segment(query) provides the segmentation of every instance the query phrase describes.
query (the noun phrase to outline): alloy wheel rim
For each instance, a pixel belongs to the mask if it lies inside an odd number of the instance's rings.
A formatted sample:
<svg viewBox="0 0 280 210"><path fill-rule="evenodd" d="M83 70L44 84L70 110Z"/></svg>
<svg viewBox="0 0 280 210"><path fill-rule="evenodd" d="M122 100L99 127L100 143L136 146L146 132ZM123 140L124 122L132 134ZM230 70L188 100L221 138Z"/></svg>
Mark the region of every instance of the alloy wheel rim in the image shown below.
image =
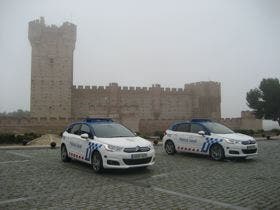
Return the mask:
<svg viewBox="0 0 280 210"><path fill-rule="evenodd" d="M171 153L172 151L172 147L171 143L167 143L166 145L166 149L167 153Z"/></svg>
<svg viewBox="0 0 280 210"><path fill-rule="evenodd" d="M219 147L215 146L212 151L212 157L215 159L220 159L221 157L221 151Z"/></svg>
<svg viewBox="0 0 280 210"><path fill-rule="evenodd" d="M94 170L98 171L100 167L100 159L96 156L98 155L94 155L93 158L93 166Z"/></svg>

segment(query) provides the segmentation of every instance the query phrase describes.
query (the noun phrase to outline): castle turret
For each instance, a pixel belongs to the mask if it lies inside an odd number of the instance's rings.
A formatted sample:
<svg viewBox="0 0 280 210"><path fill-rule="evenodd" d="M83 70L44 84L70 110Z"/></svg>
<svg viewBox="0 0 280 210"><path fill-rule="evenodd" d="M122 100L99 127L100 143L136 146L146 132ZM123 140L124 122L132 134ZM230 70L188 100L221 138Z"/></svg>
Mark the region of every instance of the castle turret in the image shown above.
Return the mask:
<svg viewBox="0 0 280 210"><path fill-rule="evenodd" d="M75 47L76 37L76 27L73 23L66 22L60 27L53 25L49 26L45 25L44 18L41 17L40 20L36 20L29 22L29 30L28 37L32 47L31 80L31 106L30 110L33 117L71 117L71 91L73 83L73 52Z"/></svg>
<svg viewBox="0 0 280 210"><path fill-rule="evenodd" d="M186 91L191 94L192 102L192 112L193 118L205 118L220 119L221 117L221 109L220 111L221 103L221 84L217 82L207 81L209 82L200 82L188 84L185 84L185 91Z"/></svg>

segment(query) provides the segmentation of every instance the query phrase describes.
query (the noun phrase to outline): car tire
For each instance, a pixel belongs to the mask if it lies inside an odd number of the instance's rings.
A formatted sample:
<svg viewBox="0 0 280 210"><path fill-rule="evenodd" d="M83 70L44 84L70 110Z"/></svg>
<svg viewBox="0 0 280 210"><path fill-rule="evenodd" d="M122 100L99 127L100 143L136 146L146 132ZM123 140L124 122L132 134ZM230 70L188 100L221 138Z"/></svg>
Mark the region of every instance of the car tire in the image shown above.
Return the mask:
<svg viewBox="0 0 280 210"><path fill-rule="evenodd" d="M210 149L209 156L210 154L211 159L218 161L220 161L220 160L224 159L225 155L224 154L224 150L222 146L218 144L213 144Z"/></svg>
<svg viewBox="0 0 280 210"><path fill-rule="evenodd" d="M147 166L143 166L138 168L141 170L145 170L149 167Z"/></svg>
<svg viewBox="0 0 280 210"><path fill-rule="evenodd" d="M63 144L61 147L61 160L64 162L68 162L72 159L69 158L66 146Z"/></svg>
<svg viewBox="0 0 280 210"><path fill-rule="evenodd" d="M164 145L165 150L168 155L174 155L176 152L175 146L173 142L171 140L167 140L165 143L165 147Z"/></svg>
<svg viewBox="0 0 280 210"><path fill-rule="evenodd" d="M102 157L98 151L94 151L93 156L92 154L91 164L92 162L92 167L95 173L101 173L103 170L103 162Z"/></svg>

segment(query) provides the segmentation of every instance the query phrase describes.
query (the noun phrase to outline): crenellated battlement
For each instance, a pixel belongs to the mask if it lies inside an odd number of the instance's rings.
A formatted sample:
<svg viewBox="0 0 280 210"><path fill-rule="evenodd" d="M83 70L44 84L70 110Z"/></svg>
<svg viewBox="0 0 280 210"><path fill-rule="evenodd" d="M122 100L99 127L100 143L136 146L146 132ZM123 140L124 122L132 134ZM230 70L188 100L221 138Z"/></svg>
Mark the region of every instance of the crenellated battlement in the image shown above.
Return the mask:
<svg viewBox="0 0 280 210"><path fill-rule="evenodd" d="M157 84L153 85L150 87L143 87L123 86L118 86L118 83L110 83L109 86L96 86L84 85L86 86L80 85L73 85L73 90L79 90L79 91L83 90L102 91L102 92L111 90L112 88L117 89L122 92L132 92L136 93L143 92L150 92L155 89L157 89L161 91L161 93L166 94L170 93L175 94L189 93L193 88L198 89L198 87L205 87L205 86L209 87L213 86L218 88L220 87L220 83L216 82L196 82L198 83L185 84L185 88L179 88L161 87L161 85Z"/></svg>
<svg viewBox="0 0 280 210"><path fill-rule="evenodd" d="M63 42L73 46L73 48L75 47L76 37L76 25L72 23L68 22L64 22L61 26L51 25L46 25L43 17L40 18L29 22L29 28L28 37L31 44L33 46L42 42L42 41L47 42L56 42L62 38Z"/></svg>
<svg viewBox="0 0 280 210"><path fill-rule="evenodd" d="M194 88L204 86L218 86L218 88L221 84L220 82L210 81L202 81L198 82L185 84L185 88Z"/></svg>
<svg viewBox="0 0 280 210"><path fill-rule="evenodd" d="M222 123L226 123L224 124L229 123L241 123L239 122L243 119L241 118L221 118L220 121Z"/></svg>

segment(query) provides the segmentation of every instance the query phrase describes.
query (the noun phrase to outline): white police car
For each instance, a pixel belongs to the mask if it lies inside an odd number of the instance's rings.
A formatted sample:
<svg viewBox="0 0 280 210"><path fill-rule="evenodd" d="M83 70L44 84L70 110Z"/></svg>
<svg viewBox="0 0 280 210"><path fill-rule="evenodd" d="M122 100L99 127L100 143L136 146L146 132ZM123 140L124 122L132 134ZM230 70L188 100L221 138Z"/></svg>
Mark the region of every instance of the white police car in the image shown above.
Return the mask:
<svg viewBox="0 0 280 210"><path fill-rule="evenodd" d="M146 167L154 164L155 160L155 151L151 142L135 135L134 133L124 126L109 119L103 118L87 118L85 121L72 124L67 129L62 135L61 156L62 161L66 162L74 159L91 164L95 172L100 172L105 168L121 168L123 169L135 167Z"/></svg>
<svg viewBox="0 0 280 210"><path fill-rule="evenodd" d="M186 121L175 123L168 128L163 138L163 144L165 151L169 154L173 154L176 152L186 152L202 154L209 155L212 159L216 160L220 160L226 157L237 157L245 159L246 157L251 156L257 155L258 147L255 139L249 136L239 133L235 133L224 125L217 123L207 119L194 119L190 121Z"/></svg>

